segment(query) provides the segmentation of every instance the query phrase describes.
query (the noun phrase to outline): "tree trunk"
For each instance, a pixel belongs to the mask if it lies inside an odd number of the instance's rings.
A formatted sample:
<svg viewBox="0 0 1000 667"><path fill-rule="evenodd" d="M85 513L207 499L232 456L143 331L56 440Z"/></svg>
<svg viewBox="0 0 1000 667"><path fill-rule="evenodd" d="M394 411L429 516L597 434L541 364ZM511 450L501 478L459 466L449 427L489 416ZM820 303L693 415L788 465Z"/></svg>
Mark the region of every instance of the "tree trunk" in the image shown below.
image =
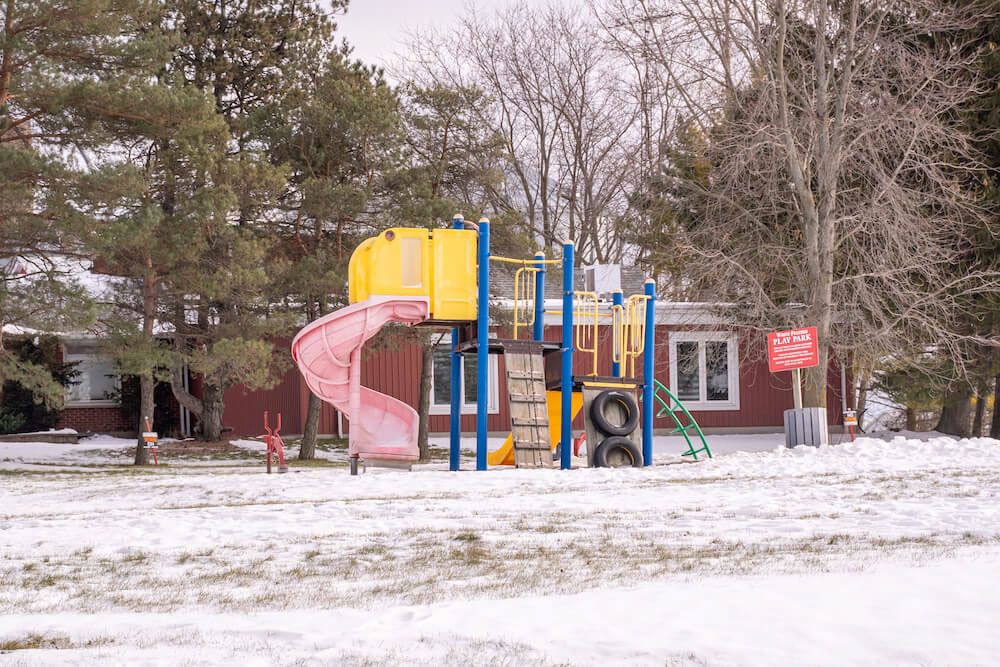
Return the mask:
<svg viewBox="0 0 1000 667"><path fill-rule="evenodd" d="M147 428L146 421L148 417L151 428L153 424L153 417L155 408L154 395L154 380L151 372L139 375L140 387L140 399L139 422L136 450L134 460L134 465L149 465L149 451L145 446L142 434Z"/></svg>
<svg viewBox="0 0 1000 667"><path fill-rule="evenodd" d="M995 378L994 399L989 437L993 438L1000 439L1000 373Z"/></svg>
<svg viewBox="0 0 1000 667"><path fill-rule="evenodd" d="M203 386L202 411L200 416L201 430L201 440L211 442L221 440L222 424L222 418L224 409L223 390L215 384L206 381Z"/></svg>
<svg viewBox="0 0 1000 667"><path fill-rule="evenodd" d="M424 341L421 351L422 366L421 370L418 409L419 418L418 437L418 445L420 461L429 461L428 426L433 360L433 351L434 347L429 338ZM452 387L450 391L458 391L458 388Z"/></svg>
<svg viewBox="0 0 1000 667"><path fill-rule="evenodd" d="M318 426L322 405L322 400L310 391L309 395L306 419L298 457L301 460L311 460L315 458L315 454Z"/></svg>
<svg viewBox="0 0 1000 667"><path fill-rule="evenodd" d="M940 418L935 430L945 434L961 437L968 437L970 420L972 390L966 385L961 385L948 391L945 397Z"/></svg>
<svg viewBox="0 0 1000 667"><path fill-rule="evenodd" d="M905 411L905 429L912 432L917 431L918 424L917 423L917 413L915 408L911 406L906 406Z"/></svg>
<svg viewBox="0 0 1000 667"><path fill-rule="evenodd" d="M318 434L318 425L322 407L322 400L310 391L307 406L307 413L298 458L302 460L311 460L315 459L316 442ZM327 310L325 297L320 297L316 302L312 297L307 300L309 306L305 313L309 322L326 314ZM321 226L317 219L314 230L315 238L319 239L321 235Z"/></svg>
<svg viewBox="0 0 1000 667"><path fill-rule="evenodd" d="M820 349L820 366L803 369L802 373L803 377L803 384L802 393L803 407L827 407L827 378L825 362L824 361L826 357L825 351Z"/></svg>
<svg viewBox="0 0 1000 667"><path fill-rule="evenodd" d="M981 392L977 391L976 396L976 407L971 430L971 437L982 437L982 430L986 400L986 396Z"/></svg>
<svg viewBox="0 0 1000 667"><path fill-rule="evenodd" d="M856 412L858 423L858 430L864 432L864 427L865 411L867 407L868 383L868 379L867 374L862 374L860 378L858 388L856 400Z"/></svg>

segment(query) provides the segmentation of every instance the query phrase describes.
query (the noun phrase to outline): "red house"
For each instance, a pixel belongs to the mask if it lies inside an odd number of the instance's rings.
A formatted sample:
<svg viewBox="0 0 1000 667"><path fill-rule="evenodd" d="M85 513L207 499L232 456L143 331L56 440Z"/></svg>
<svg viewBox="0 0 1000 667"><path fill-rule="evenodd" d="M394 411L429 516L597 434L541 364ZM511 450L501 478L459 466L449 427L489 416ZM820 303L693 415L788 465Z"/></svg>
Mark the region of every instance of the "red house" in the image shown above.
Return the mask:
<svg viewBox="0 0 1000 667"><path fill-rule="evenodd" d="M675 392L706 432L777 432L783 429L783 411L792 407L791 373L770 374L761 344L719 326L708 304L662 303L656 308L655 360L656 378ZM301 433L305 422L309 391L297 369L292 367L275 389L249 392L237 386L227 391L224 423L240 435L258 434L263 410L282 413L284 432ZM419 345L409 344L392 349L366 350L363 355L362 384L417 407L422 357ZM448 433L450 400L450 336L445 336L434 351L429 429L433 433ZM502 355L490 355L488 398L488 431L499 433L508 432L510 423ZM464 432L475 432L476 376L475 357L463 357L463 402L461 426ZM828 376L828 424L841 424L841 369L832 361ZM347 434L350 424L330 406L324 403L318 430L324 434ZM598 375L611 376L611 327L599 327ZM580 376L592 372L593 356L575 353L574 372ZM552 325L546 327L545 338L559 341L562 332L553 316ZM669 415L654 419L654 428L674 428ZM853 407L853 394L848 390L847 405ZM845 386L851 389L851 377L845 377Z"/></svg>
<svg viewBox="0 0 1000 667"><path fill-rule="evenodd" d="M783 410L792 407L791 373L769 373L763 336L738 335L718 314L712 304L656 301L655 376L675 393L707 432L771 432L783 429ZM109 360L101 358L93 339L64 339L64 359L79 362L80 383L70 389L60 425L84 432L135 432L134 418L126 420L115 398L121 385ZM283 434L301 434L306 418L309 389L293 365L274 389L253 391L237 385L226 392L223 423L234 437L258 435L262 429L262 412L282 413ZM421 368L421 349L413 343L400 346L369 346L363 353L362 384L417 406ZM443 335L433 355L430 432L447 433L449 425L450 397L450 336ZM490 356L488 396L489 432L503 433L510 430L503 356ZM853 408L852 380L832 361L828 370L828 424L840 424L843 407ZM461 391L463 398L462 431L475 431L476 358L465 356ZM188 436L196 420L168 396L159 400L171 423L160 430ZM614 289L621 288L626 295L642 292L643 275L635 268L614 268ZM323 406L318 429L323 434L346 434L350 423L328 405ZM611 376L611 327L601 326L599 333L598 375ZM499 271L490 282L493 294L503 299L513 294L512 277ZM561 317L548 315L546 321L545 339L560 340ZM593 358L577 352L574 365L575 374L584 375L593 372ZM654 428L673 428L669 415L654 419ZM549 284L546 297L559 298L558 286ZM191 393L199 393L198 376L190 376ZM580 290L593 277L577 276ZM841 387L849 388L843 397Z"/></svg>

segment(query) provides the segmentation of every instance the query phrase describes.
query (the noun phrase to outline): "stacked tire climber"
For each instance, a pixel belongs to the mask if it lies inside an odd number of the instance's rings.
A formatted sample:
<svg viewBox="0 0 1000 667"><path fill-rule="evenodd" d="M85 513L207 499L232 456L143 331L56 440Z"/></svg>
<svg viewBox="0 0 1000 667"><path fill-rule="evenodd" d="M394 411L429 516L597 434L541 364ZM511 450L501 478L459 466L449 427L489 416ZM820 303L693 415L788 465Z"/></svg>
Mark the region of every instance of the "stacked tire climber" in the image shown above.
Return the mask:
<svg viewBox="0 0 1000 667"><path fill-rule="evenodd" d="M591 442L597 443L593 451L592 466L597 467L639 467L643 465L640 445L636 442L640 416L639 410L634 394L624 389L614 388L604 390L597 394L590 403L589 416L597 438L591 439L588 433L588 449Z"/></svg>

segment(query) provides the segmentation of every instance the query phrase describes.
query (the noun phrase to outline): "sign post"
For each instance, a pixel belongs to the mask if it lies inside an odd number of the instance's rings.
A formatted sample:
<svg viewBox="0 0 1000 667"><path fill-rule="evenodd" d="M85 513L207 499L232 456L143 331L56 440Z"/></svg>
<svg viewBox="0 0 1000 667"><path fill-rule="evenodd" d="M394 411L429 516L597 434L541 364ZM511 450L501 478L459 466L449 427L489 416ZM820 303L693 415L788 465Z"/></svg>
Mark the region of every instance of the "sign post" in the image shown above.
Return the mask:
<svg viewBox="0 0 1000 667"><path fill-rule="evenodd" d="M157 432L152 431L149 418L145 416L145 421L146 431L142 433L145 448L150 450L154 459L154 465L158 466L157 448L158 440L158 436Z"/></svg>
<svg viewBox="0 0 1000 667"><path fill-rule="evenodd" d="M801 368L796 368L792 370L793 378L793 403L795 409L802 409L801 376Z"/></svg>
<svg viewBox="0 0 1000 667"><path fill-rule="evenodd" d="M801 368L819 366L818 339L816 326L770 333L767 335L769 369L772 373L787 371L792 372L793 410L785 410L785 424L786 444L791 447L801 444L819 445L827 443L826 412L823 408L803 408L801 381Z"/></svg>

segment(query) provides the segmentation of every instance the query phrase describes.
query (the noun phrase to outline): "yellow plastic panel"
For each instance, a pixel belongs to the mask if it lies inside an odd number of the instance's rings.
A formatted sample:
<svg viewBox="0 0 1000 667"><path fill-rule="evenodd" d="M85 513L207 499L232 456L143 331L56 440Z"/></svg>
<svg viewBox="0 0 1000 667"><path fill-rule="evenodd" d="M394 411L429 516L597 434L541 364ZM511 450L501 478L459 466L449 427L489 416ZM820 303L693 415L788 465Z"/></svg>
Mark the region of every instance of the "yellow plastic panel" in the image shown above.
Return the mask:
<svg viewBox="0 0 1000 667"><path fill-rule="evenodd" d="M376 295L427 296L430 302L430 319L447 321L476 319L477 275L476 253L478 237L475 231L443 229L434 231L412 228L393 228L374 238L367 239L353 252L349 265L349 302L355 303Z"/></svg>
<svg viewBox="0 0 1000 667"><path fill-rule="evenodd" d="M431 294L431 319L447 321L460 320L475 320L477 316L477 233L472 230L441 229L432 231L433 280Z"/></svg>
<svg viewBox="0 0 1000 667"><path fill-rule="evenodd" d="M361 243L352 254L349 264L349 277L348 286L350 303L355 303L367 299L370 294L368 287L368 252L372 245L376 242L377 238L370 238Z"/></svg>
<svg viewBox="0 0 1000 667"><path fill-rule="evenodd" d="M363 300L373 295L421 296L430 297L431 272L429 230L410 228L393 228L374 238L366 240L353 252L349 267L349 299L352 303Z"/></svg>

